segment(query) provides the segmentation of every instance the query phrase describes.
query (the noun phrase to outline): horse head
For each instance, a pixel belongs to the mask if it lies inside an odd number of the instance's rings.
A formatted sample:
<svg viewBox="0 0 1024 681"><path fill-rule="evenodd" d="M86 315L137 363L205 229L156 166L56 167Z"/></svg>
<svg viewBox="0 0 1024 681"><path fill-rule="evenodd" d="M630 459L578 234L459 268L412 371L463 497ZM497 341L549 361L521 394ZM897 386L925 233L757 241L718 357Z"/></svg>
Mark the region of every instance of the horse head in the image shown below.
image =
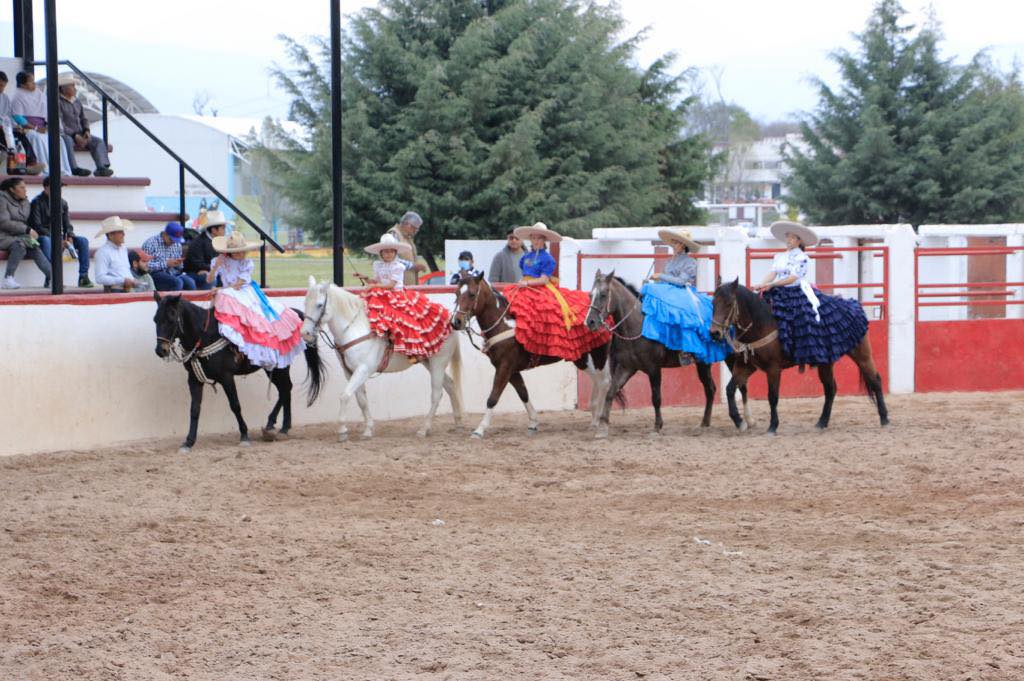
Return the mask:
<svg viewBox="0 0 1024 681"><path fill-rule="evenodd" d="M309 286L304 303L304 320L301 331L303 339L309 344L315 344L317 331L323 323L329 323L335 336L339 335L361 316L365 317L365 305L360 297L332 284L328 280L318 284L311 275L308 282Z"/></svg>
<svg viewBox="0 0 1024 681"><path fill-rule="evenodd" d="M153 319L156 327L156 335L157 341L155 352L159 358L166 358L170 353L170 349L174 339L180 337L183 330L182 309L180 303L181 295L172 296L170 295L162 297L154 291L153 296L158 306Z"/></svg>
<svg viewBox="0 0 1024 681"><path fill-rule="evenodd" d="M590 293L590 307L585 322L588 329L593 332L599 331L608 316L611 305L611 287L615 277L614 270L604 275L599 268L595 275L594 284Z"/></svg>
<svg viewBox="0 0 1024 681"><path fill-rule="evenodd" d="M473 275L461 271L456 293L456 310L451 321L451 327L457 331L469 328L471 318L481 313L482 307L487 304L490 287L484 280L484 274Z"/></svg>
<svg viewBox="0 0 1024 681"><path fill-rule="evenodd" d="M329 321L331 314L328 304L329 282L323 282L318 284L311 274L308 280L308 287L304 302L304 319L301 329L301 336L308 345L315 345L318 329L321 323Z"/></svg>
<svg viewBox="0 0 1024 681"><path fill-rule="evenodd" d="M713 296L713 316L710 331L711 337L716 341L724 338L729 328L737 322L740 314L738 277L732 281L718 286Z"/></svg>

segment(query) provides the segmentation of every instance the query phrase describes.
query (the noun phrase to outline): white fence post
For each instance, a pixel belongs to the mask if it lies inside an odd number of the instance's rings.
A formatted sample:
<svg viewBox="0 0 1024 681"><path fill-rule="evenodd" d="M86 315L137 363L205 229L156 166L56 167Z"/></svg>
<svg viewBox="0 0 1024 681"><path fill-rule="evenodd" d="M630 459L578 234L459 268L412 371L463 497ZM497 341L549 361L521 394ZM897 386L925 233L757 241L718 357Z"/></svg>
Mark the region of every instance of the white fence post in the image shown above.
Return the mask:
<svg viewBox="0 0 1024 681"><path fill-rule="evenodd" d="M1024 282L1024 250L1007 255L1006 265L1006 282ZM1024 246L1024 226L1018 225L1016 233L1007 235L1006 242L1008 247L1019 247ZM1007 305L1006 317L1016 319L1024 318L1024 304ZM1006 299L1012 301L1024 301L1024 286L1010 287L1010 290L1016 289L1015 293Z"/></svg>
<svg viewBox="0 0 1024 681"><path fill-rule="evenodd" d="M917 237L910 225L895 225L888 232L884 241L889 248L889 284L888 297L889 349L889 389L892 394L914 393L916 339L914 262Z"/></svg>

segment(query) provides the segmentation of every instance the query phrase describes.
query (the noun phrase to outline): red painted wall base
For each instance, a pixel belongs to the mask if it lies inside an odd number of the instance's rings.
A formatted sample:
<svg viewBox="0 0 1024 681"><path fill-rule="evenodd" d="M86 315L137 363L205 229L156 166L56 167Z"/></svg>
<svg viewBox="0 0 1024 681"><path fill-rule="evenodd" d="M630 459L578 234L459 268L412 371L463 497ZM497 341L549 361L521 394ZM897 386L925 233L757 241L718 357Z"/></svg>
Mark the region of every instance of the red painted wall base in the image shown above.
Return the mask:
<svg viewBox="0 0 1024 681"><path fill-rule="evenodd" d="M1024 349L1018 341L1024 337L1024 319L972 319L974 320L917 322L916 327L916 342L915 392L923 392L1019 390L1024 389Z"/></svg>

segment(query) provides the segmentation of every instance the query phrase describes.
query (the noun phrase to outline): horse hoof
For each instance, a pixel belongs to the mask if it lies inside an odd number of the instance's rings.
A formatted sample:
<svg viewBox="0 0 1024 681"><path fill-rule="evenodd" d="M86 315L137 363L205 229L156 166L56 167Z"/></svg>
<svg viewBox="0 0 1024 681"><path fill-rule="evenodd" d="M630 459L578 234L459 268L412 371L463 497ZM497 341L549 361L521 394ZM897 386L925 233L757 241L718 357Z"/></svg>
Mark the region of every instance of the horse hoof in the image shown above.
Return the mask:
<svg viewBox="0 0 1024 681"><path fill-rule="evenodd" d="M277 438L277 433L274 429L270 428L264 428L261 432L261 437L264 442L274 442Z"/></svg>
<svg viewBox="0 0 1024 681"><path fill-rule="evenodd" d="M179 448L178 453L181 454L186 455L190 453L191 451L191 447L184 445L183 445Z"/></svg>
<svg viewBox="0 0 1024 681"><path fill-rule="evenodd" d="M880 425L883 427L889 426L890 422L888 418L880 420Z"/></svg>
<svg viewBox="0 0 1024 681"><path fill-rule="evenodd" d="M777 436L777 432L774 428L769 428L766 432L767 435L774 436L772 437Z"/></svg>
<svg viewBox="0 0 1024 681"><path fill-rule="evenodd" d="M539 432L539 427L537 426L532 426L528 427L527 435L531 437L537 435Z"/></svg>
<svg viewBox="0 0 1024 681"><path fill-rule="evenodd" d="M473 431L471 434L471 439L483 439L484 435L484 433L479 431Z"/></svg>
<svg viewBox="0 0 1024 681"><path fill-rule="evenodd" d="M738 426L739 431L742 432L746 432L749 428L749 424L745 421L741 421L739 425Z"/></svg>
<svg viewBox="0 0 1024 681"><path fill-rule="evenodd" d="M290 439L289 433L285 431L278 431L276 437L276 439L280 441L285 441Z"/></svg>
<svg viewBox="0 0 1024 681"><path fill-rule="evenodd" d="M814 426L819 430L826 430L828 426L823 423L819 422Z"/></svg>
<svg viewBox="0 0 1024 681"><path fill-rule="evenodd" d="M242 447L250 447L252 442L248 439L244 439L239 441L239 446Z"/></svg>
<svg viewBox="0 0 1024 681"><path fill-rule="evenodd" d="M595 439L605 439L609 437L609 431L607 427L600 427L594 434Z"/></svg>
<svg viewBox="0 0 1024 681"><path fill-rule="evenodd" d="M429 431L428 431L424 429L420 429L422 430L418 430L416 434L418 438L425 438L429 435Z"/></svg>
<svg viewBox="0 0 1024 681"><path fill-rule="evenodd" d="M374 435L373 431L364 431L361 435L361 439L366 440L373 439Z"/></svg>
<svg viewBox="0 0 1024 681"><path fill-rule="evenodd" d="M340 442L346 442L349 438L348 433L339 433L337 437L337 441Z"/></svg>

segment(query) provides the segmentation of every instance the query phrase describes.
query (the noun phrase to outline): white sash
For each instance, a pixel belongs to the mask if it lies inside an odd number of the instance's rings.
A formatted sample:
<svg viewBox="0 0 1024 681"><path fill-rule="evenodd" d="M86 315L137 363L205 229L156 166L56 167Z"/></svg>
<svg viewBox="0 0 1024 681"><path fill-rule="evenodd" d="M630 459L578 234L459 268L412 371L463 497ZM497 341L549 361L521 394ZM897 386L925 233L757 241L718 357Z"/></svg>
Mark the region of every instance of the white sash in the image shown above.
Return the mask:
<svg viewBox="0 0 1024 681"><path fill-rule="evenodd" d="M815 294L811 285L806 280L800 279L800 287L805 296L812 306L815 316L816 321L820 323L821 319L820 320L819 308L820 302Z"/></svg>

